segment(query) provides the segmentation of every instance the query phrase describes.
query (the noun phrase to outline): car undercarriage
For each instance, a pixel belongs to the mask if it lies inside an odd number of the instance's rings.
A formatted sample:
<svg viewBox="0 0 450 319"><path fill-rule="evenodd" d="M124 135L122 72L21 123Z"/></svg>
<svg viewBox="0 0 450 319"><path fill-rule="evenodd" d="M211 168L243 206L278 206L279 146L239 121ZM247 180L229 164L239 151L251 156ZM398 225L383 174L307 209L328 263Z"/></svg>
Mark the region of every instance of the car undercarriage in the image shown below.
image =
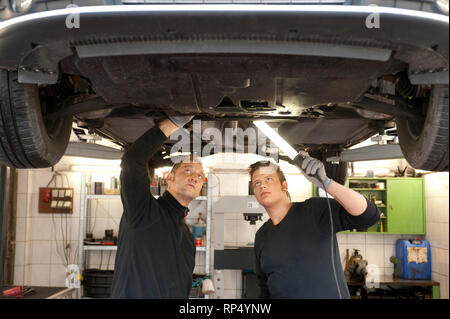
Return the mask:
<svg viewBox="0 0 450 319"><path fill-rule="evenodd" d="M325 154L335 154L389 128L397 127L401 147L409 163L416 168L441 171L448 170L448 131L448 16L425 13L415 15L405 10L392 11L325 6L257 6L231 8L184 6L136 6L121 8L105 6L57 10L51 15L39 15L26 19L20 17L0 22L0 96L2 103L2 150L0 159L9 165L19 167L45 167L53 165L62 155L68 140L68 123L72 122L125 148L132 143L158 120L168 115L189 114L202 121L202 131L208 128L249 128L254 120L266 120L297 149L305 149L319 157ZM8 127L7 119L18 122L17 105L24 103L22 113L33 105L50 140L58 140L53 152L48 145L36 150L30 145L16 152L21 139L27 139L25 126ZM80 14L80 29L68 29L61 26L69 14ZM380 28L369 28L364 24L369 14L380 14ZM166 153L176 141L169 139L161 151ZM16 91L26 95L28 102L13 98Z"/></svg>

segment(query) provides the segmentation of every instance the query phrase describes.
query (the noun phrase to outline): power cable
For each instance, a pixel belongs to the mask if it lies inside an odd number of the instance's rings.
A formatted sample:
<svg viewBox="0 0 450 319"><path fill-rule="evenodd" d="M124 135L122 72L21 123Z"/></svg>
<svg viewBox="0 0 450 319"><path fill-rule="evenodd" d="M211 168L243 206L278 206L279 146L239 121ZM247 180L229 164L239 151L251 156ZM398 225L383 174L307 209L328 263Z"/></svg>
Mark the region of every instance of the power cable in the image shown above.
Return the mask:
<svg viewBox="0 0 450 319"><path fill-rule="evenodd" d="M337 276L335 261L334 254L334 246L335 248L334 239L335 235L334 233L334 229L332 211L330 202L326 188L323 181L319 179L322 185L325 192L326 197L329 211L330 221L330 241L331 255L331 259L333 271L334 276L337 289L339 295L339 299L342 299L342 296Z"/></svg>

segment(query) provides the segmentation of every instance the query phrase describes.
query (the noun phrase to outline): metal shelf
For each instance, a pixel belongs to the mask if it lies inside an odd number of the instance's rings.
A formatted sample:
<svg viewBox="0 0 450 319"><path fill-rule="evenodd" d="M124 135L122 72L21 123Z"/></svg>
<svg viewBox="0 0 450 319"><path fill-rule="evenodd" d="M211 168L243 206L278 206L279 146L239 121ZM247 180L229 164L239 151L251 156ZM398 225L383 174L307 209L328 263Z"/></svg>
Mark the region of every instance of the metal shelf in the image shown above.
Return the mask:
<svg viewBox="0 0 450 319"><path fill-rule="evenodd" d="M90 195L86 195L86 199L121 199L120 195L109 195L103 194L105 195L96 194L92 194ZM200 201L207 201L207 196L198 196L198 197L193 200ZM159 196L160 195L156 195L155 198L158 198Z"/></svg>
<svg viewBox="0 0 450 319"><path fill-rule="evenodd" d="M117 250L117 246L115 245L84 245L83 248L86 251L113 251Z"/></svg>
<svg viewBox="0 0 450 319"><path fill-rule="evenodd" d="M117 246L115 245L84 245L83 247L84 251L113 251L117 250ZM206 251L206 247L196 247L196 251L201 251L205 252Z"/></svg>
<svg viewBox="0 0 450 319"><path fill-rule="evenodd" d="M120 199L120 195L99 195L95 194L97 195L86 195L86 199Z"/></svg>

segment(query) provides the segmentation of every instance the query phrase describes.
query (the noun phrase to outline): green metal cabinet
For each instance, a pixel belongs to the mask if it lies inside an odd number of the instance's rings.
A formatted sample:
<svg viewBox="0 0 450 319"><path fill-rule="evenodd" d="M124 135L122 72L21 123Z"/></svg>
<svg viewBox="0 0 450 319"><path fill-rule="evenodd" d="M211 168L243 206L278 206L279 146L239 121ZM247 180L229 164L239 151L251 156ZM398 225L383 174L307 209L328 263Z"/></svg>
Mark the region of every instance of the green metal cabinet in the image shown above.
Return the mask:
<svg viewBox="0 0 450 319"><path fill-rule="evenodd" d="M424 194L424 184L422 178L392 178L387 180L387 209L388 233L414 234L425 234Z"/></svg>
<svg viewBox="0 0 450 319"><path fill-rule="evenodd" d="M425 234L424 182L423 178L404 178L400 177L368 178L360 178L350 177L347 182L347 187L351 181L357 181L369 183L369 187L363 188L349 187L367 197L376 196L376 199L383 202L377 205L379 210L383 215L381 221L383 224L382 233L379 226L375 225L367 229L367 233L384 234L412 234L421 235ZM375 183L384 183L384 189L375 189Z"/></svg>
<svg viewBox="0 0 450 319"><path fill-rule="evenodd" d="M400 177L376 177L372 178L364 177L349 177L345 185L367 197L379 201L377 206L383 216L380 221L382 225L377 224L364 230L358 230L357 234L363 232L374 234L405 234L424 235L426 231L425 216L424 187L424 178ZM349 184L356 184L353 182L359 182L365 184L364 187L353 187ZM375 183L384 183L384 189L375 189ZM313 188L313 196L317 196L317 189ZM344 233L355 233L350 231L343 232Z"/></svg>

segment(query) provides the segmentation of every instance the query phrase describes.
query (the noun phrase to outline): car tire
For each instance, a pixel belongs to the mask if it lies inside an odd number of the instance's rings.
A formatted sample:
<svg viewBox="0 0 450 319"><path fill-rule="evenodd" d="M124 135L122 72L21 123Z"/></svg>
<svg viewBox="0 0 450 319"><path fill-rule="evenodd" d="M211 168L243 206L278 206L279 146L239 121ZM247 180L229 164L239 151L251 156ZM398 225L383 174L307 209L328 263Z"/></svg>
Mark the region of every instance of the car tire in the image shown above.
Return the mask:
<svg viewBox="0 0 450 319"><path fill-rule="evenodd" d="M318 152L314 152L310 153L311 156L320 160L321 160L324 165L327 176L336 182L340 184L345 185L348 175L348 162L340 162L338 163L334 162L330 162L326 160L329 157L337 156L337 154L327 151L322 151Z"/></svg>
<svg viewBox="0 0 450 319"><path fill-rule="evenodd" d="M339 184L345 185L347 179L348 173L348 163L346 162L340 162L336 164L334 163L328 162L324 162L326 172L328 177L329 177Z"/></svg>
<svg viewBox="0 0 450 319"><path fill-rule="evenodd" d="M413 168L431 171L448 171L448 164L449 156L448 152L449 116L449 108L448 85L434 85L432 89L430 96L427 102L427 113L424 123L418 123L411 120L401 119L397 119L397 128L400 147L406 160Z"/></svg>
<svg viewBox="0 0 450 319"><path fill-rule="evenodd" d="M71 132L72 122L72 116L67 116L51 121L44 121L41 109L41 102L37 85L29 84L22 84L18 82L18 73L13 71L0 70L0 161L8 166L16 168L43 168L55 165L63 155L68 144Z"/></svg>

